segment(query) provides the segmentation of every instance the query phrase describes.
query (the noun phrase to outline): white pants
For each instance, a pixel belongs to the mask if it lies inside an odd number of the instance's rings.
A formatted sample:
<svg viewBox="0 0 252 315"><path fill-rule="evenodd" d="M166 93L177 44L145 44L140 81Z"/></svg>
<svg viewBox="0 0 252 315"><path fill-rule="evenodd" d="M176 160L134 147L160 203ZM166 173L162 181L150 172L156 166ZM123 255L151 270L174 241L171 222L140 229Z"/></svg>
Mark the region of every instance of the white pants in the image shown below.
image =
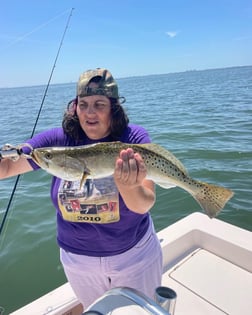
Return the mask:
<svg viewBox="0 0 252 315"><path fill-rule="evenodd" d="M148 230L142 239L131 249L121 254L107 257L95 257L73 254L62 249L60 250L61 258L65 273L68 280L77 297L85 309L86 308L109 289L122 286L137 289L153 299L155 288L161 285L162 269L162 253L159 241L154 230L152 221Z"/></svg>

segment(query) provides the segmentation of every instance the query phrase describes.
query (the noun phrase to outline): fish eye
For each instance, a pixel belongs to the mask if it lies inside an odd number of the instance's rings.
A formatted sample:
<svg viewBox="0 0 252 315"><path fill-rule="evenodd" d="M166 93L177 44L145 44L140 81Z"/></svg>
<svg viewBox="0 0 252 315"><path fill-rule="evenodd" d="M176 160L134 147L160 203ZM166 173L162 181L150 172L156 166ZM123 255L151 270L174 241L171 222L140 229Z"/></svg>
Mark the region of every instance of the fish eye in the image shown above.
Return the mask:
<svg viewBox="0 0 252 315"><path fill-rule="evenodd" d="M51 160L52 158L52 154L48 152L45 153L45 157L47 160Z"/></svg>

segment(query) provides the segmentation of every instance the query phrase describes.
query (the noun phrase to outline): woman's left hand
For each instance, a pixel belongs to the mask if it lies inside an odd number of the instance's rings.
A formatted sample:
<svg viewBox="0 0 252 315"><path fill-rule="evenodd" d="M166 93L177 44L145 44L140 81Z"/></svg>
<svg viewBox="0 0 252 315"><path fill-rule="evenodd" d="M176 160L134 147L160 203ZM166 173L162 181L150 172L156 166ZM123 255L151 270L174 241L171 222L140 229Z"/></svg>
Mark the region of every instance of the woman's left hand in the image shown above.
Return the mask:
<svg viewBox="0 0 252 315"><path fill-rule="evenodd" d="M136 153L130 148L121 151L119 156L117 160L116 161L114 175L115 182L120 186L125 185L132 188L132 187L141 185L147 174L147 172L145 164L140 154Z"/></svg>
<svg viewBox="0 0 252 315"><path fill-rule="evenodd" d="M147 173L147 169L145 164L140 154L136 153L130 148L121 151L117 159L115 164L114 177L115 182L120 193L125 203L129 209L137 213L143 214L147 212L153 205L155 201L155 194L154 183L150 180L146 180Z"/></svg>
<svg viewBox="0 0 252 315"><path fill-rule="evenodd" d="M145 164L140 154L136 153L130 148L121 151L117 159L115 164L114 177L115 182L120 193L125 203L129 209L137 213L142 214L146 213L153 205L155 201L155 190L154 183L150 180L146 180L147 173L147 169Z"/></svg>

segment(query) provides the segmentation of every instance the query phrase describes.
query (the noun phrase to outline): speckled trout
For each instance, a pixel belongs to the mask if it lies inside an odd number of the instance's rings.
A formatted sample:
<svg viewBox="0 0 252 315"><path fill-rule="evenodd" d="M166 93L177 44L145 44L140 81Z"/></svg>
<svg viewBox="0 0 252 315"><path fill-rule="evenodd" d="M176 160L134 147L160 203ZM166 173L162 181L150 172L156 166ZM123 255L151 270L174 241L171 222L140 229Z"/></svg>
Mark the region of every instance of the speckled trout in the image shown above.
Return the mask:
<svg viewBox="0 0 252 315"><path fill-rule="evenodd" d="M202 182L191 178L183 165L173 154L162 147L156 144L151 143L147 144L129 144L118 142L110 142L108 143L99 143L88 145L72 147L49 147L33 149L31 153L31 158L43 169L49 173L64 180L75 181L80 180L82 186L86 178L91 178L95 179L109 176L113 174L115 166L115 161L121 150L131 148L142 156L147 169L147 178L152 180L158 185L164 188L169 188L177 186L191 194L210 218L215 217L221 210L232 196L233 192L223 187L218 186Z"/></svg>

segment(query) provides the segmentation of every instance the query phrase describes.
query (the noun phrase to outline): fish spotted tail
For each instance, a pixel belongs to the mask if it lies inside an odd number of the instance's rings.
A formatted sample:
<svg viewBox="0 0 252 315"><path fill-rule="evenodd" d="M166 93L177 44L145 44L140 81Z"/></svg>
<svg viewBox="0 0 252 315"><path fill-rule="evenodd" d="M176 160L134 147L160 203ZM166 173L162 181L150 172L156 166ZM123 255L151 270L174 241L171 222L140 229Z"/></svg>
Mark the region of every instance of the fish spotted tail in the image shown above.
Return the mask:
<svg viewBox="0 0 252 315"><path fill-rule="evenodd" d="M201 182L200 181L199 187L200 189L196 192L192 194L195 199L200 205L204 210L209 217L212 218L216 216L224 207L228 200L233 196L233 192L230 190L223 187L218 186Z"/></svg>

